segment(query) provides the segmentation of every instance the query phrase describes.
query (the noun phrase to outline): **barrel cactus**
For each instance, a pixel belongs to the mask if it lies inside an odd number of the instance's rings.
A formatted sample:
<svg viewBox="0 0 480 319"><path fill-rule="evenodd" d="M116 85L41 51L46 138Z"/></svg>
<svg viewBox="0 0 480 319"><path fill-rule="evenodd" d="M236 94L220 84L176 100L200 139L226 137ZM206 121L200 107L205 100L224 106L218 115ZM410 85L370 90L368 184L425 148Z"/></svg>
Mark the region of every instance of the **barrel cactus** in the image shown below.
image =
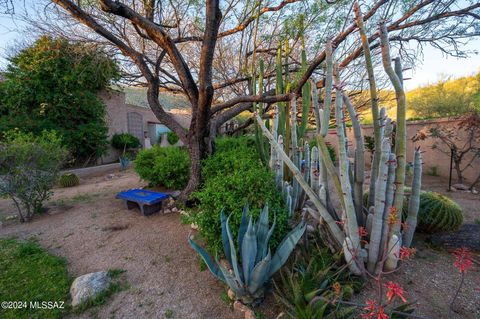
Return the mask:
<svg viewBox="0 0 480 319"><path fill-rule="evenodd" d="M209 269L216 278L227 284L234 293L237 300L241 300L245 304L250 304L262 298L266 287L274 273L278 271L286 261L307 227L303 222L296 226L283 240L277 248L276 252L272 256L269 245L269 241L275 227L275 220L269 229L268 209L266 205L257 222L253 222L252 217L248 218L248 207L244 208L239 229L237 242L232 238L228 219L222 211L220 215L222 231L222 238L224 253L229 263L229 268L225 267L224 263L217 262L201 247L190 238L189 243L201 256ZM234 242L238 243L238 250L235 246Z"/></svg>
<svg viewBox="0 0 480 319"><path fill-rule="evenodd" d="M71 187L79 185L80 181L78 176L76 174L72 173L67 173L62 175L61 175L59 179L59 183L61 187Z"/></svg>
<svg viewBox="0 0 480 319"><path fill-rule="evenodd" d="M463 224L463 215L461 207L456 203L447 197L435 192L423 191L420 195L420 204L419 208L417 230L421 232L431 233L456 230Z"/></svg>
<svg viewBox="0 0 480 319"><path fill-rule="evenodd" d="M421 191L420 196L417 225L416 229L418 232L433 233L456 230L463 224L463 215L462 208L455 202L447 197L435 192L429 191ZM405 186L405 192L404 203L402 211L402 221L407 218L411 189ZM368 191L364 196L364 205L367 205Z"/></svg>

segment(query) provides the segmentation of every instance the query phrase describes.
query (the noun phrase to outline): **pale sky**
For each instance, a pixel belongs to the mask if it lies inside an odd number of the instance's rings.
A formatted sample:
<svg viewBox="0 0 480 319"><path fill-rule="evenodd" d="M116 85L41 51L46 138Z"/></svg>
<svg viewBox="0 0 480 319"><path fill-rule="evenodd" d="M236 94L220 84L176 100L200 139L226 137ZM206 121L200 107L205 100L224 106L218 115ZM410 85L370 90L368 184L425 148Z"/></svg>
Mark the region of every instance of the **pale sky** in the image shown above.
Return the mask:
<svg viewBox="0 0 480 319"><path fill-rule="evenodd" d="M480 38L475 39L467 45L466 49L470 51L476 51L478 54L473 54L469 57L460 59L451 57L447 57L438 50L428 46L424 51L422 62L419 59L417 68L406 73L405 76L411 78L411 80L406 81L406 88L409 90L422 85L433 83L446 76L451 76L455 78L465 76L472 75L480 71ZM4 16L0 16L0 69L4 68L6 64L5 56L7 49L15 44L15 41L22 40L23 36L19 31L22 26L22 22L13 21L11 17Z"/></svg>

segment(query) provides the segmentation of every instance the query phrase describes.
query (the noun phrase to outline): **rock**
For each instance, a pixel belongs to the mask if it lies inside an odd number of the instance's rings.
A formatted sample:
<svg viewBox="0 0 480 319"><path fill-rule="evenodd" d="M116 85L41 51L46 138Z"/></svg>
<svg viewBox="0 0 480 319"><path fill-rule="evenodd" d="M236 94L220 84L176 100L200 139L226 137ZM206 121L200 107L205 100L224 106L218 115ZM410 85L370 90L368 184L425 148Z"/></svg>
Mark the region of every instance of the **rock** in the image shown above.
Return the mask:
<svg viewBox="0 0 480 319"><path fill-rule="evenodd" d="M97 272L86 274L76 278L73 282L70 289L70 293L72 298L72 307L76 307L89 299L93 299L101 293L108 289L111 283L111 279L106 271L100 271L102 272Z"/></svg>
<svg viewBox="0 0 480 319"><path fill-rule="evenodd" d="M281 312L281 313L277 315L276 319L282 319L286 317L284 312Z"/></svg>
<svg viewBox="0 0 480 319"><path fill-rule="evenodd" d="M199 229L197 228L199 228L197 224L193 223L191 223L190 227L192 228L190 229L197 230Z"/></svg>
<svg viewBox="0 0 480 319"><path fill-rule="evenodd" d="M230 289L228 289L227 294L227 295L232 301L235 300L235 293Z"/></svg>
<svg viewBox="0 0 480 319"><path fill-rule="evenodd" d="M172 212L177 213L178 212L178 208L177 207L173 207L172 210Z"/></svg>
<svg viewBox="0 0 480 319"><path fill-rule="evenodd" d="M464 224L458 231L442 233L435 234L431 236L432 243L438 246L444 247L448 249L454 249L464 247L471 249L473 251L480 251L480 225L474 224Z"/></svg>
<svg viewBox="0 0 480 319"><path fill-rule="evenodd" d="M256 316L253 310L249 309L249 311L245 312L244 318L247 319L256 319Z"/></svg>
<svg viewBox="0 0 480 319"><path fill-rule="evenodd" d="M170 214L171 212L171 210L167 208L168 209L164 209L163 213L166 214Z"/></svg>
<svg viewBox="0 0 480 319"><path fill-rule="evenodd" d="M181 193L181 191L177 190L178 191L174 191L169 194L175 199L179 197Z"/></svg>
<svg viewBox="0 0 480 319"><path fill-rule="evenodd" d="M469 190L469 187L463 184L458 184L460 183L452 185L456 190Z"/></svg>
<svg viewBox="0 0 480 319"><path fill-rule="evenodd" d="M247 319L255 319L256 317L254 312L248 307L239 301L235 301L233 305L235 311L239 312L244 314L244 318Z"/></svg>
<svg viewBox="0 0 480 319"><path fill-rule="evenodd" d="M477 189L473 188L472 191L473 194L479 194L479 191Z"/></svg>

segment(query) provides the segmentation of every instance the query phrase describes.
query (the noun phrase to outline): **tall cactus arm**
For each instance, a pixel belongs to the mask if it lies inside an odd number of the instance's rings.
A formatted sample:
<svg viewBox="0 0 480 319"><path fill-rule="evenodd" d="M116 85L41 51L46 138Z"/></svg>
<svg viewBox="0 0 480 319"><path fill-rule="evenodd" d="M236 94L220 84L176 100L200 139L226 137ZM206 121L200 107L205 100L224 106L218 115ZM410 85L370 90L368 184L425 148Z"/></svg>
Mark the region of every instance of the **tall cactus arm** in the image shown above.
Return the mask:
<svg viewBox="0 0 480 319"><path fill-rule="evenodd" d="M325 50L326 54L326 68L325 91L325 96L323 112L323 120L321 126L321 134L324 138L327 135L329 126L330 116L330 111L332 100L333 75L333 52L332 41L328 39Z"/></svg>
<svg viewBox="0 0 480 319"><path fill-rule="evenodd" d="M302 115L301 124L298 131L299 138L303 138L307 128L309 112L311 107L311 81L307 81L302 88ZM303 48L301 55L302 71L305 71L307 68L307 59L305 50Z"/></svg>
<svg viewBox="0 0 480 319"><path fill-rule="evenodd" d="M389 241L387 251L386 250L387 256L384 266L384 271L392 271L396 269L397 269L398 262L400 249L402 245L402 241L401 237L397 237L397 235L393 235Z"/></svg>
<svg viewBox="0 0 480 319"><path fill-rule="evenodd" d="M397 166L395 174L395 178L396 190L394 200L394 205L400 218L398 222L393 227L394 233L400 233L401 214L403 206L404 189L405 179L406 153L406 98L401 79L400 79L391 64L391 59L389 42L388 37L388 31L385 23L380 24L380 34L382 57L383 66L395 90L397 103L397 119L395 141L395 150L397 161ZM397 69L402 69L398 65Z"/></svg>
<svg viewBox="0 0 480 319"><path fill-rule="evenodd" d="M344 241L345 237L342 231L328 212L326 208L320 201L317 195L303 178L302 174L299 170L290 159L281 146L274 140L272 135L265 126L262 121L262 120L258 114L256 114L255 118L263 132L269 141L275 148L279 157L283 158L284 162L293 174L294 178L298 181L300 185L305 191L312 202L318 211L320 215L320 217L324 219L328 226L328 227L338 246L341 247Z"/></svg>
<svg viewBox="0 0 480 319"><path fill-rule="evenodd" d="M369 272L374 273L380 256L380 244L383 231L384 223L384 214L388 167L388 163L390 155L390 142L388 139L384 139L382 145L382 151L379 165L379 172L377 177L375 193L375 201L374 212L370 237L368 260L367 268Z"/></svg>
<svg viewBox="0 0 480 319"><path fill-rule="evenodd" d="M319 109L318 93L317 88L315 82L310 80L311 90L311 94L315 119L316 127L316 133L320 135L321 122L320 107Z"/></svg>
<svg viewBox="0 0 480 319"><path fill-rule="evenodd" d="M347 107L352 123L355 138L356 142L354 172L354 198L355 208L357 219L359 225L363 225L363 194L364 172L365 171L364 154L365 150L364 145L364 141L359 121L358 120L357 115L352 104L350 100L346 94L344 94L344 102Z"/></svg>
<svg viewBox="0 0 480 319"><path fill-rule="evenodd" d="M282 60L282 47L280 44L277 51L276 64L276 94L283 94L285 91L283 79ZM278 125L277 129L279 135L285 135L286 115L286 106L285 102L280 102L277 104L278 110Z"/></svg>
<svg viewBox="0 0 480 319"><path fill-rule="evenodd" d="M316 137L318 147L321 157L320 159L323 165L321 165L321 173L326 175L324 171L328 172L328 176L330 176L330 181L332 181L335 189L340 199L343 195L340 179L338 175L335 167L329 155L329 153L324 137L319 133ZM340 201L343 209L344 207L344 201ZM321 180L322 185L326 186L323 180Z"/></svg>
<svg viewBox="0 0 480 319"><path fill-rule="evenodd" d="M395 191L395 184L394 186L395 179L396 159L394 153L390 153L388 167L388 175L387 180L385 200L385 204L383 216L383 220L384 224L380 244L380 253L382 256L378 258L383 258L386 247L388 240L392 235L392 227L387 227L388 223L388 218L393 202Z"/></svg>
<svg viewBox="0 0 480 319"><path fill-rule="evenodd" d="M358 26L361 39L369 83L371 102L372 120L373 118L374 137L375 149L373 157L373 161L371 171L368 204L368 208L374 204L376 175L378 174L378 165L380 158L382 139L380 132L379 117L378 98L375 77L370 48L361 10L357 0L354 3L354 12L357 26Z"/></svg>
<svg viewBox="0 0 480 319"><path fill-rule="evenodd" d="M337 132L338 142L339 164L340 178L343 195L339 198L344 201L344 209L348 236L352 243L353 250L352 253L356 252L361 248L356 215L352 195L351 185L349 177L349 161L347 155L346 145L345 141L346 139L344 127L343 103L342 93L337 83L335 106L335 111Z"/></svg>
<svg viewBox="0 0 480 319"><path fill-rule="evenodd" d="M413 237L417 223L417 219L419 207L420 197L421 182L422 168L422 158L420 150L416 149L414 157L414 168L410 199L409 198L408 215L406 222L407 226L403 233L403 238L402 242L404 246L408 247L412 244Z"/></svg>

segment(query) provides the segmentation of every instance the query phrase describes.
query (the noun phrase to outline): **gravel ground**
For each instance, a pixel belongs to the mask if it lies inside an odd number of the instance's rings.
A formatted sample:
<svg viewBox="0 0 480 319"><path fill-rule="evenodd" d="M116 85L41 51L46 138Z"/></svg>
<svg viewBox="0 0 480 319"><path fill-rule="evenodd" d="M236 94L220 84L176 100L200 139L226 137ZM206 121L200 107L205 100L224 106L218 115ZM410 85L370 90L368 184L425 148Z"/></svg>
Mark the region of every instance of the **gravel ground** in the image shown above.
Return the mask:
<svg viewBox="0 0 480 319"><path fill-rule="evenodd" d="M21 224L4 219L15 212L8 200L0 199L0 220L4 220L0 230L0 237L37 238L40 243L56 254L66 257L71 275L78 276L86 273L114 268L125 269L130 288L115 295L105 305L70 318L236 318L228 305L221 300L220 296L224 289L207 271L200 272L197 256L187 244L187 236L191 230L188 226L182 225L179 214L143 216L137 210L127 211L121 201L113 199L117 191L144 185L132 171L82 180L81 185L72 188L56 189L48 213L37 217L31 223ZM448 305L461 276L453 266L453 257L447 252L433 249L426 244L422 235L416 235L415 245L418 250L417 256L405 267L386 279L398 282L406 290L408 301L415 301L416 314L435 319L448 318ZM455 304L453 318L480 319L480 276L478 268L467 274L465 284ZM457 201L465 209L465 223L473 223L480 218L480 195L461 192L446 192L446 181L435 177L425 176L422 188L443 193ZM368 298L375 290L369 284L355 299L360 302ZM269 297L259 310L264 313L273 305L274 299Z"/></svg>
<svg viewBox="0 0 480 319"><path fill-rule="evenodd" d="M127 211L120 200L113 199L117 191L144 185L132 171L101 177L97 177L82 181L81 185L72 188L56 189L48 213L37 217L31 223L21 224L11 221L4 222L0 229L0 237L37 238L40 244L54 253L67 259L70 272L74 276L96 271L118 268L126 270L126 275L130 288L115 295L103 306L71 318L230 318L236 318L229 307L219 296L224 290L222 285L213 278L208 271L199 272L199 263L196 254L187 243L187 237L190 231L189 227L181 224L179 214L143 216L136 210ZM1 199L0 204L0 217L10 216L15 212L9 201Z"/></svg>

